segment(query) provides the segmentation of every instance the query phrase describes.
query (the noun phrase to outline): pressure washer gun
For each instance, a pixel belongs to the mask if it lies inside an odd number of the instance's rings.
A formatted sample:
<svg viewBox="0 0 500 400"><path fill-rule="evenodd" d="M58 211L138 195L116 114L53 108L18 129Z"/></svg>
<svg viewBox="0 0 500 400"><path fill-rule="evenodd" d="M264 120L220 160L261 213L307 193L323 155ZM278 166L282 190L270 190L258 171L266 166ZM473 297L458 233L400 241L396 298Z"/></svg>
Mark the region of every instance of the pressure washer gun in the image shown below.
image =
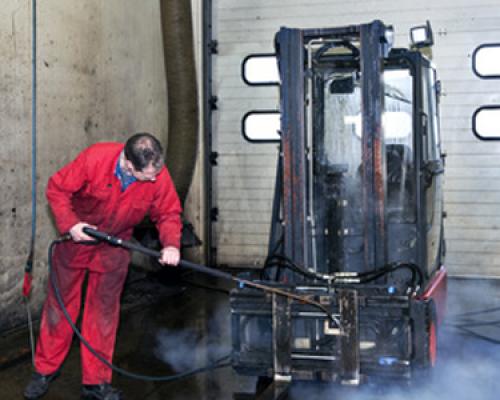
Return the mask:
<svg viewBox="0 0 500 400"><path fill-rule="evenodd" d="M322 310L328 317L333 322L340 328L340 321L323 305L304 296L297 295L288 291L266 285L237 277L225 272L220 271L206 266L197 264L184 260L180 260L179 266L209 275L215 277L236 282L240 284L259 289L268 292L294 299L304 303L310 304ZM162 256L160 252L126 240L108 234L88 227L84 227L82 232L100 241L106 242L111 245L120 247L139 252L145 255L158 259Z"/></svg>
<svg viewBox="0 0 500 400"><path fill-rule="evenodd" d="M154 250L143 246L139 244L116 237L104 232L87 227L83 227L83 232L88 235L100 241L106 242L111 245L128 249L134 251L159 259L161 255L160 251ZM200 265L183 260L180 260L179 266L224 279L229 279L233 280L234 277L230 274Z"/></svg>

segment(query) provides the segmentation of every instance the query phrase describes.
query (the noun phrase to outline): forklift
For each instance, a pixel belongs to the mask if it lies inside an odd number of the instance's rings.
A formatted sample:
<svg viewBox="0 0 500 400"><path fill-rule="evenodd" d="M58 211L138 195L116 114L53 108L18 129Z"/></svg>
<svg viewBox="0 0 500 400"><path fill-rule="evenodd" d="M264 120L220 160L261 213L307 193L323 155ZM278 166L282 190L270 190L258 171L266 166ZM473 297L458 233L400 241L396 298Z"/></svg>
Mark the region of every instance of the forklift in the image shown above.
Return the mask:
<svg viewBox="0 0 500 400"><path fill-rule="evenodd" d="M268 255L259 277L261 282L296 296L284 296L241 285L230 293L233 367L240 374L258 377L260 384L269 384L261 398L281 398L292 381L325 381L348 385L359 385L379 379L411 381L428 373L437 363L437 331L445 313L447 274L444 264L445 246L443 227L443 188L444 156L441 152L438 111L440 87L433 64L424 54L432 44L432 32L429 23L414 32L416 39L410 48L393 48L394 29L377 20L370 23L336 28L302 29L281 28L275 37L275 52L279 73L280 108L279 152Z"/></svg>

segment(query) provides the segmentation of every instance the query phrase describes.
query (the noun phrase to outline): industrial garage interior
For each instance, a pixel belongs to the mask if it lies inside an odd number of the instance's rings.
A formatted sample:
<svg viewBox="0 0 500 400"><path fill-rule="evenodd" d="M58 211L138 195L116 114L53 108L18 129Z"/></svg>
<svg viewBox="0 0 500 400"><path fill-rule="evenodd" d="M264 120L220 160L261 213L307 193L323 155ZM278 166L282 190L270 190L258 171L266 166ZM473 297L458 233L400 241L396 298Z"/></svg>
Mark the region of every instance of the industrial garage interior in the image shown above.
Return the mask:
<svg viewBox="0 0 500 400"><path fill-rule="evenodd" d="M432 0L391 2L387 0L98 0L70 1L4 0L0 13L0 139L0 221L0 399L21 399L33 373L43 305L49 288L58 289L51 273L53 248L61 234L46 196L49 179L88 147L101 142L124 142L137 132L150 132L162 142L163 156L183 208L180 266L160 265L164 244L150 214L135 226L131 240L113 236L117 232L89 233L103 250L124 247L132 255L121 298L120 319L112 361L116 367L111 384L122 392L120 397L84 397L79 334L73 335L70 351L43 399L304 399L468 399L497 400L500 389L500 128L500 3L494 0ZM269 61L274 76L264 76L264 62ZM72 321L82 330L82 316Z"/></svg>

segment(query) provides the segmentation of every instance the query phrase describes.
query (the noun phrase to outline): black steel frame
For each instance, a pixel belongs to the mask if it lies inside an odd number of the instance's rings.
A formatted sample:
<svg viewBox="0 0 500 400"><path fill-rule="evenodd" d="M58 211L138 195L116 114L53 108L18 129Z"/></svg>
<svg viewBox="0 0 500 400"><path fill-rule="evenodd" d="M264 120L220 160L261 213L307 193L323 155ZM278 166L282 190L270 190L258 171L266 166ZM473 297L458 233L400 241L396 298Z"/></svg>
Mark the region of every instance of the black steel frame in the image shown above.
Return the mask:
<svg viewBox="0 0 500 400"><path fill-rule="evenodd" d="M216 98L213 96L212 79L213 70L212 65L212 57L216 52L216 43L213 39L212 34L212 0L203 0L203 108L203 124L204 146L203 160L204 170L205 201L204 210L206 218L206 224L204 233L205 249L205 265L215 266L217 262L216 257L216 250L213 244L213 224L215 217L213 201L213 176L212 169L216 163L214 157L212 143L213 128L212 117L212 113L216 107L214 102Z"/></svg>

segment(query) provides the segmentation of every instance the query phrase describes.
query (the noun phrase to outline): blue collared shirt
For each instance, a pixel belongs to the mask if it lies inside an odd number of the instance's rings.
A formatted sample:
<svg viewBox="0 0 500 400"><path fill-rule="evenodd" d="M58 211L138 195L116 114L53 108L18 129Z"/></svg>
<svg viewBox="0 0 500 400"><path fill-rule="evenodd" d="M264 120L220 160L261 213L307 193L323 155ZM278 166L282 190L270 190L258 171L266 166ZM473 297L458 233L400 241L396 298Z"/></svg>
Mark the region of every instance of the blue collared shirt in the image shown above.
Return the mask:
<svg viewBox="0 0 500 400"><path fill-rule="evenodd" d="M137 180L134 176L130 175L129 175L122 170L120 163L120 158L119 158L116 166L115 173L115 174L120 181L121 185L121 190L122 192L126 190L131 184L137 181Z"/></svg>

